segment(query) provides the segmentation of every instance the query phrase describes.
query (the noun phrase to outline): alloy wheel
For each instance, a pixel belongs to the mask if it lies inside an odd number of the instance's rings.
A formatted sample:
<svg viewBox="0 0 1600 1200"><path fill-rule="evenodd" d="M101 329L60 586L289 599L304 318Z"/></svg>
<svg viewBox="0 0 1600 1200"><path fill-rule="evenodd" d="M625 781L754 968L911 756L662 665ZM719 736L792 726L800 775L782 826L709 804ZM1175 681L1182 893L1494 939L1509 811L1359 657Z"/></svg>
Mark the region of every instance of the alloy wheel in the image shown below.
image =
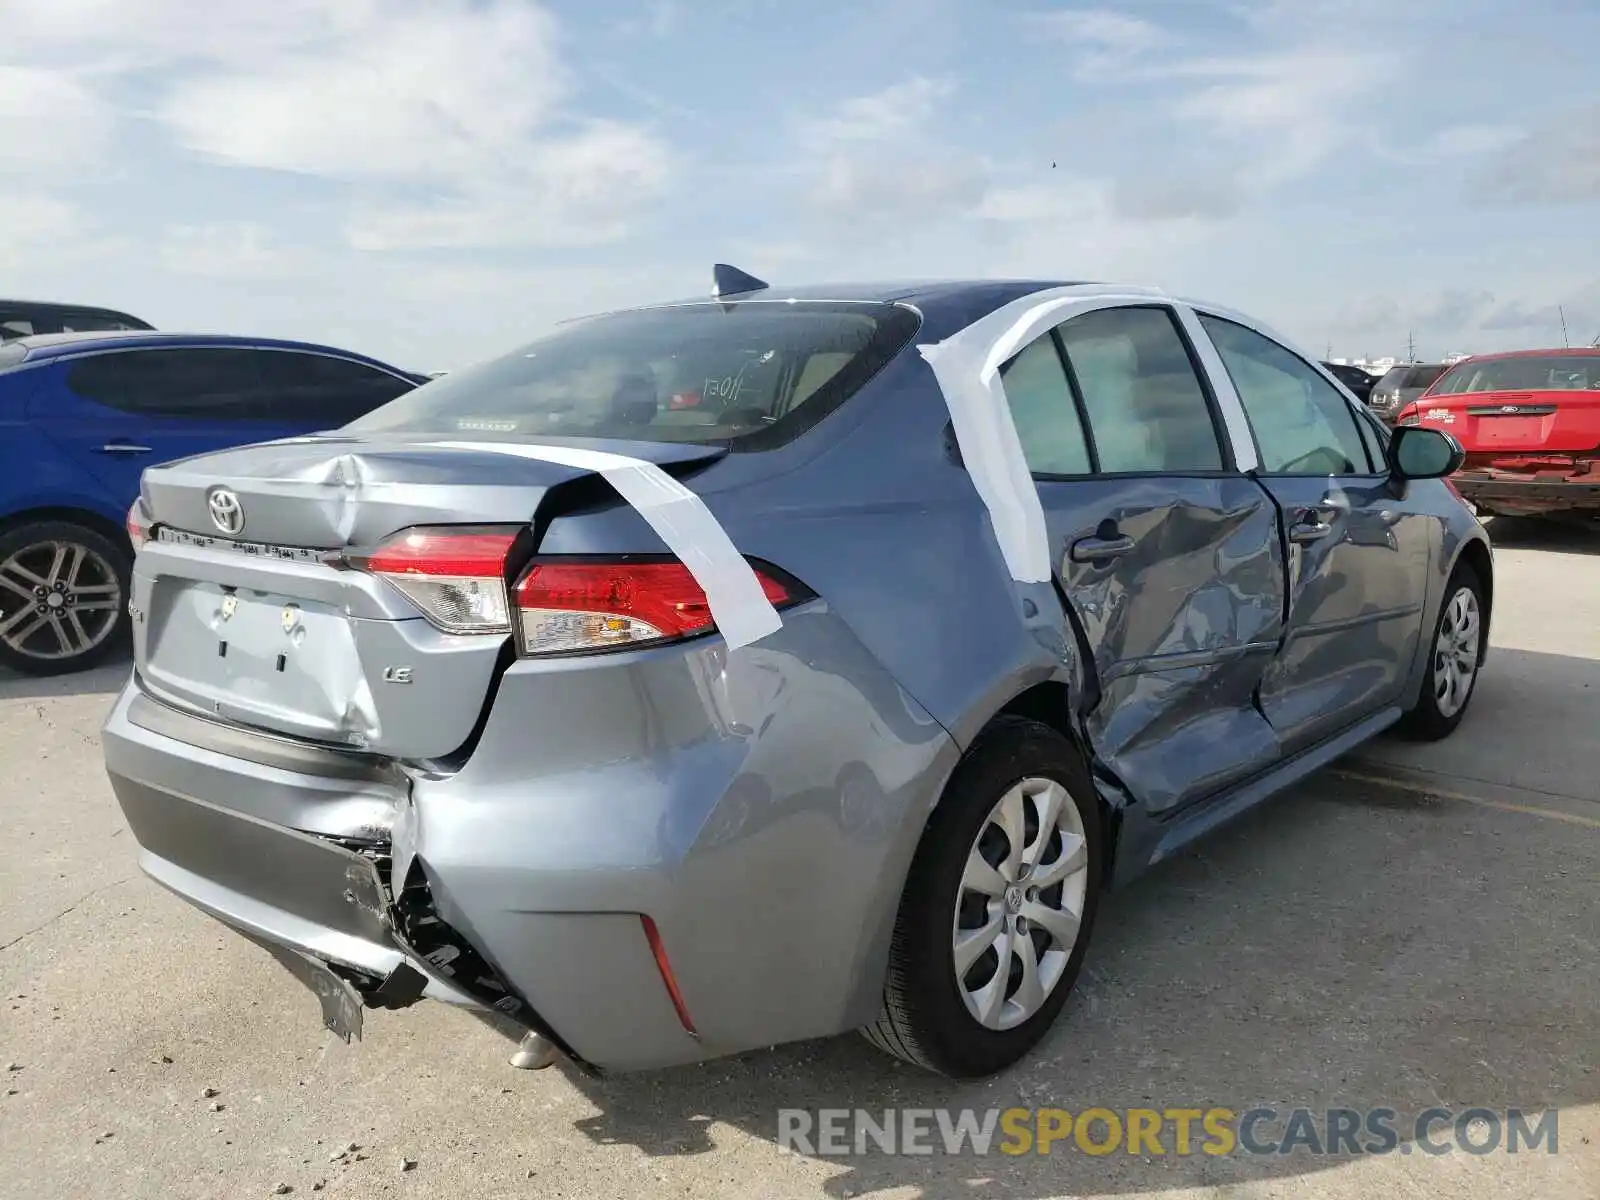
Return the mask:
<svg viewBox="0 0 1600 1200"><path fill-rule="evenodd" d="M1009 789L993 807L969 850L957 903L952 940L953 963L959 989L970 1014L987 1029L1005 1030L1017 1027L1039 1011L1061 979L1079 935L1089 877L1089 858L1081 814L1064 786L1051 778L1029 777Z"/></svg>
<svg viewBox="0 0 1600 1200"><path fill-rule="evenodd" d="M51 540L25 546L0 563L0 642L17 654L36 660L57 661L83 656L105 642L116 627L123 601L122 586L111 563L101 554L79 543Z"/></svg>
<svg viewBox="0 0 1600 1200"><path fill-rule="evenodd" d="M1481 647L1481 624L1478 600L1472 588L1460 586L1448 602L1441 621L1434 651L1434 691L1436 707L1442 717L1453 717L1465 705L1473 687L1478 669Z"/></svg>

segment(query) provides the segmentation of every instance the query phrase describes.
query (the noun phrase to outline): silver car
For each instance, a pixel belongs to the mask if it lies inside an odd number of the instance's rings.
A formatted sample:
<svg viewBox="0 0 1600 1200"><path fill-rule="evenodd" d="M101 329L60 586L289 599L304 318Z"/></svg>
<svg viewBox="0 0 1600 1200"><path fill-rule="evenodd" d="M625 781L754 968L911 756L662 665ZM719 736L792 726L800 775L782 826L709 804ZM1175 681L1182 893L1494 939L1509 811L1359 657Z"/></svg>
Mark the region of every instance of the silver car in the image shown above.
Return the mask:
<svg viewBox="0 0 1600 1200"><path fill-rule="evenodd" d="M1383 730L1443 738L1462 720L1487 649L1494 573L1486 534L1441 478L1460 464L1460 447L1437 429L1385 429L1304 354L1243 314L1135 288L995 281L778 290L746 277L714 297L579 320L503 358L435 380L339 431L207 455L147 471L133 512L135 669L104 727L105 764L149 876L274 954L315 991L330 1029L358 1037L364 1008L403 1008L427 996L467 1007L522 1038L524 1066L562 1056L595 1071L656 1068L855 1029L900 1058L959 1077L997 1072L1026 1053L1051 1027L1081 971L1101 896Z"/></svg>

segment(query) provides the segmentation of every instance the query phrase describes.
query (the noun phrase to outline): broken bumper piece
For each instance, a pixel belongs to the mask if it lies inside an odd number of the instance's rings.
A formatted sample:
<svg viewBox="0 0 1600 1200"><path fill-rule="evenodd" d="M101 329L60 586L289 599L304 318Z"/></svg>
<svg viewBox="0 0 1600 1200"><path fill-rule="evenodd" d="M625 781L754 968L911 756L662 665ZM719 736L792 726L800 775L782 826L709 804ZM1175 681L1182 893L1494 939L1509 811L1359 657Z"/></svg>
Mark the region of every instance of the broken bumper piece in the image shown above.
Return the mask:
<svg viewBox="0 0 1600 1200"><path fill-rule="evenodd" d="M1528 516L1558 514L1600 515L1600 468L1586 460L1570 473L1542 472L1538 473L1492 468L1465 469L1450 478L1464 498L1480 508L1510 516Z"/></svg>
<svg viewBox="0 0 1600 1200"><path fill-rule="evenodd" d="M151 732L124 698L103 738L111 784L139 847L140 867L155 881L265 950L317 998L324 1025L346 1042L361 1039L365 1008L405 1008L427 997L471 1010L514 1039L535 1031L574 1057L469 942L436 915L425 878L407 855L410 883L396 898L390 885L390 836L373 813L400 808L399 792L386 798L381 781L321 781L321 793L295 794L288 775L261 765L261 777L245 780L235 773L220 788L198 761L185 763L183 791L154 754ZM266 817L270 815L325 828L352 811L360 820L343 820L346 833L312 832ZM233 804L212 803L186 794L189 787L232 798Z"/></svg>

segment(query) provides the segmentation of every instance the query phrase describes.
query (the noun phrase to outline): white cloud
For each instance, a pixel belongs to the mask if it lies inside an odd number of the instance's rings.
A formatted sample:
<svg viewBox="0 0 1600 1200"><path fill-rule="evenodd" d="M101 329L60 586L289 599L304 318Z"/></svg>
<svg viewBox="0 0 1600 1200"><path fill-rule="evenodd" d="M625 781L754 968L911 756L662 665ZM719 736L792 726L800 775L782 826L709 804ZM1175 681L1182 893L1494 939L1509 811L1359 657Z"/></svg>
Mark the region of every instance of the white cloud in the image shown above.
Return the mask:
<svg viewBox="0 0 1600 1200"><path fill-rule="evenodd" d="M127 70L185 62L260 63L264 58L370 28L395 7L393 0L276 0L271 4L196 4L189 0L6 0L0 55L27 62L68 57L77 64L105 70Z"/></svg>
<svg viewBox="0 0 1600 1200"><path fill-rule="evenodd" d="M1524 136L1522 131L1514 127L1499 125L1461 125L1443 129L1423 142L1416 153L1429 158L1478 156L1505 149L1519 141Z"/></svg>
<svg viewBox="0 0 1600 1200"><path fill-rule="evenodd" d="M51 196L27 193L0 192L0 230L5 232L0 239L0 264L13 264L42 258L58 242L71 236L81 225L81 216L72 204Z"/></svg>
<svg viewBox="0 0 1600 1200"><path fill-rule="evenodd" d="M1359 125L1353 114L1373 93L1386 68L1384 55L1364 48L1328 48L1313 46L1285 51L1188 61L1173 66L1163 73L1197 83L1175 104L1176 115L1218 137L1242 142L1253 162L1250 173L1253 182L1272 184L1303 175L1358 135Z"/></svg>
<svg viewBox="0 0 1600 1200"><path fill-rule="evenodd" d="M550 117L563 92L564 78L553 22L540 8L502 2L486 8L450 4L393 15L321 49L272 58L258 68L212 72L177 84L158 109L184 145L225 162L346 179L438 179L489 168L517 153Z"/></svg>
<svg viewBox="0 0 1600 1200"><path fill-rule="evenodd" d="M671 157L659 141L643 130L616 122L595 122L573 135L550 139L528 148L515 164L506 164L489 179L468 182L458 192L424 205L366 204L350 221L348 233L351 244L361 250L591 246L619 240L631 232L642 210L668 186L672 172Z"/></svg>
<svg viewBox="0 0 1600 1200"><path fill-rule="evenodd" d="M1146 19L1115 11L1100 9L1068 9L1027 15L1025 19L1028 25L1058 40L1075 54L1075 72L1085 78L1112 75L1143 55L1166 44L1169 40L1162 29Z"/></svg>
<svg viewBox="0 0 1600 1200"><path fill-rule="evenodd" d="M90 163L104 151L115 115L82 80L63 71L0 64L0 174L12 173L34 177L42 173L63 173ZM0 40L4 39L4 24L0 21Z"/></svg>
<svg viewBox="0 0 1600 1200"><path fill-rule="evenodd" d="M922 224L974 211L983 198L987 176L982 164L965 156L884 152L876 154L840 154L827 159L821 166L810 196L813 206L834 220L861 230L887 225Z"/></svg>
<svg viewBox="0 0 1600 1200"><path fill-rule="evenodd" d="M210 223L176 226L168 230L161 245L161 262L166 269L179 274L226 279L276 279L294 276L308 266L307 258L294 250L278 244L271 230L259 223L244 221L220 221Z"/></svg>
<svg viewBox="0 0 1600 1200"><path fill-rule="evenodd" d="M636 124L576 121L572 109L574 85L556 20L533 0L283 0L273 5L188 5L185 0L13 0L0 30L0 55L73 62L77 73L0 66L0 135L0 168L71 167L104 155L115 112L103 98L134 81L140 94L157 91L150 117L181 147L216 164L316 176L344 186L353 243L364 248L591 245L624 236L671 180L672 151L650 127ZM242 227L213 227L199 246L185 240L171 251L187 270L215 256ZM263 269L263 256L233 247L236 268Z"/></svg>
<svg viewBox="0 0 1600 1200"><path fill-rule="evenodd" d="M1580 111L1568 112L1508 146L1489 166L1482 176L1490 194L1500 199L1528 203L1575 204L1600 200L1600 105Z"/></svg>
<svg viewBox="0 0 1600 1200"><path fill-rule="evenodd" d="M825 115L801 118L797 123L800 141L814 147L823 147L842 142L877 142L891 139L912 131L934 114L940 102L951 94L952 89L948 82L914 76L878 92L846 99Z"/></svg>

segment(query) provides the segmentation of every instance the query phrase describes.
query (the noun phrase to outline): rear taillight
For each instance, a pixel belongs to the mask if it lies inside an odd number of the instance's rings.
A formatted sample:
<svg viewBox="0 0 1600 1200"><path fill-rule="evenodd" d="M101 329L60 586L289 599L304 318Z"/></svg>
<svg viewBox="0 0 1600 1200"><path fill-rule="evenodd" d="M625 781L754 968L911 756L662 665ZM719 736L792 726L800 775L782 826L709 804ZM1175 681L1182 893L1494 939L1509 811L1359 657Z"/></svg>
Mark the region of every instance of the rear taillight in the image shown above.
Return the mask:
<svg viewBox="0 0 1600 1200"><path fill-rule="evenodd" d="M1420 412L1414 404L1409 405L1398 414L1396 422L1399 425L1416 425L1420 423Z"/></svg>
<svg viewBox="0 0 1600 1200"><path fill-rule="evenodd" d="M468 634L507 634L512 630L506 583L507 561L521 528L411 528L389 538L368 554L349 557L351 565L385 579L401 591L433 625L446 632Z"/></svg>
<svg viewBox="0 0 1600 1200"><path fill-rule="evenodd" d="M601 651L645 643L676 640L710 632L715 626L705 592L685 565L677 561L604 560L545 560L530 565L513 592L520 648L525 655ZM758 565L752 564L766 597L776 608L803 598L798 588L782 581Z"/></svg>
<svg viewBox="0 0 1600 1200"><path fill-rule="evenodd" d="M135 501L128 511L125 522L126 531L136 554L150 540L151 522L141 499Z"/></svg>

